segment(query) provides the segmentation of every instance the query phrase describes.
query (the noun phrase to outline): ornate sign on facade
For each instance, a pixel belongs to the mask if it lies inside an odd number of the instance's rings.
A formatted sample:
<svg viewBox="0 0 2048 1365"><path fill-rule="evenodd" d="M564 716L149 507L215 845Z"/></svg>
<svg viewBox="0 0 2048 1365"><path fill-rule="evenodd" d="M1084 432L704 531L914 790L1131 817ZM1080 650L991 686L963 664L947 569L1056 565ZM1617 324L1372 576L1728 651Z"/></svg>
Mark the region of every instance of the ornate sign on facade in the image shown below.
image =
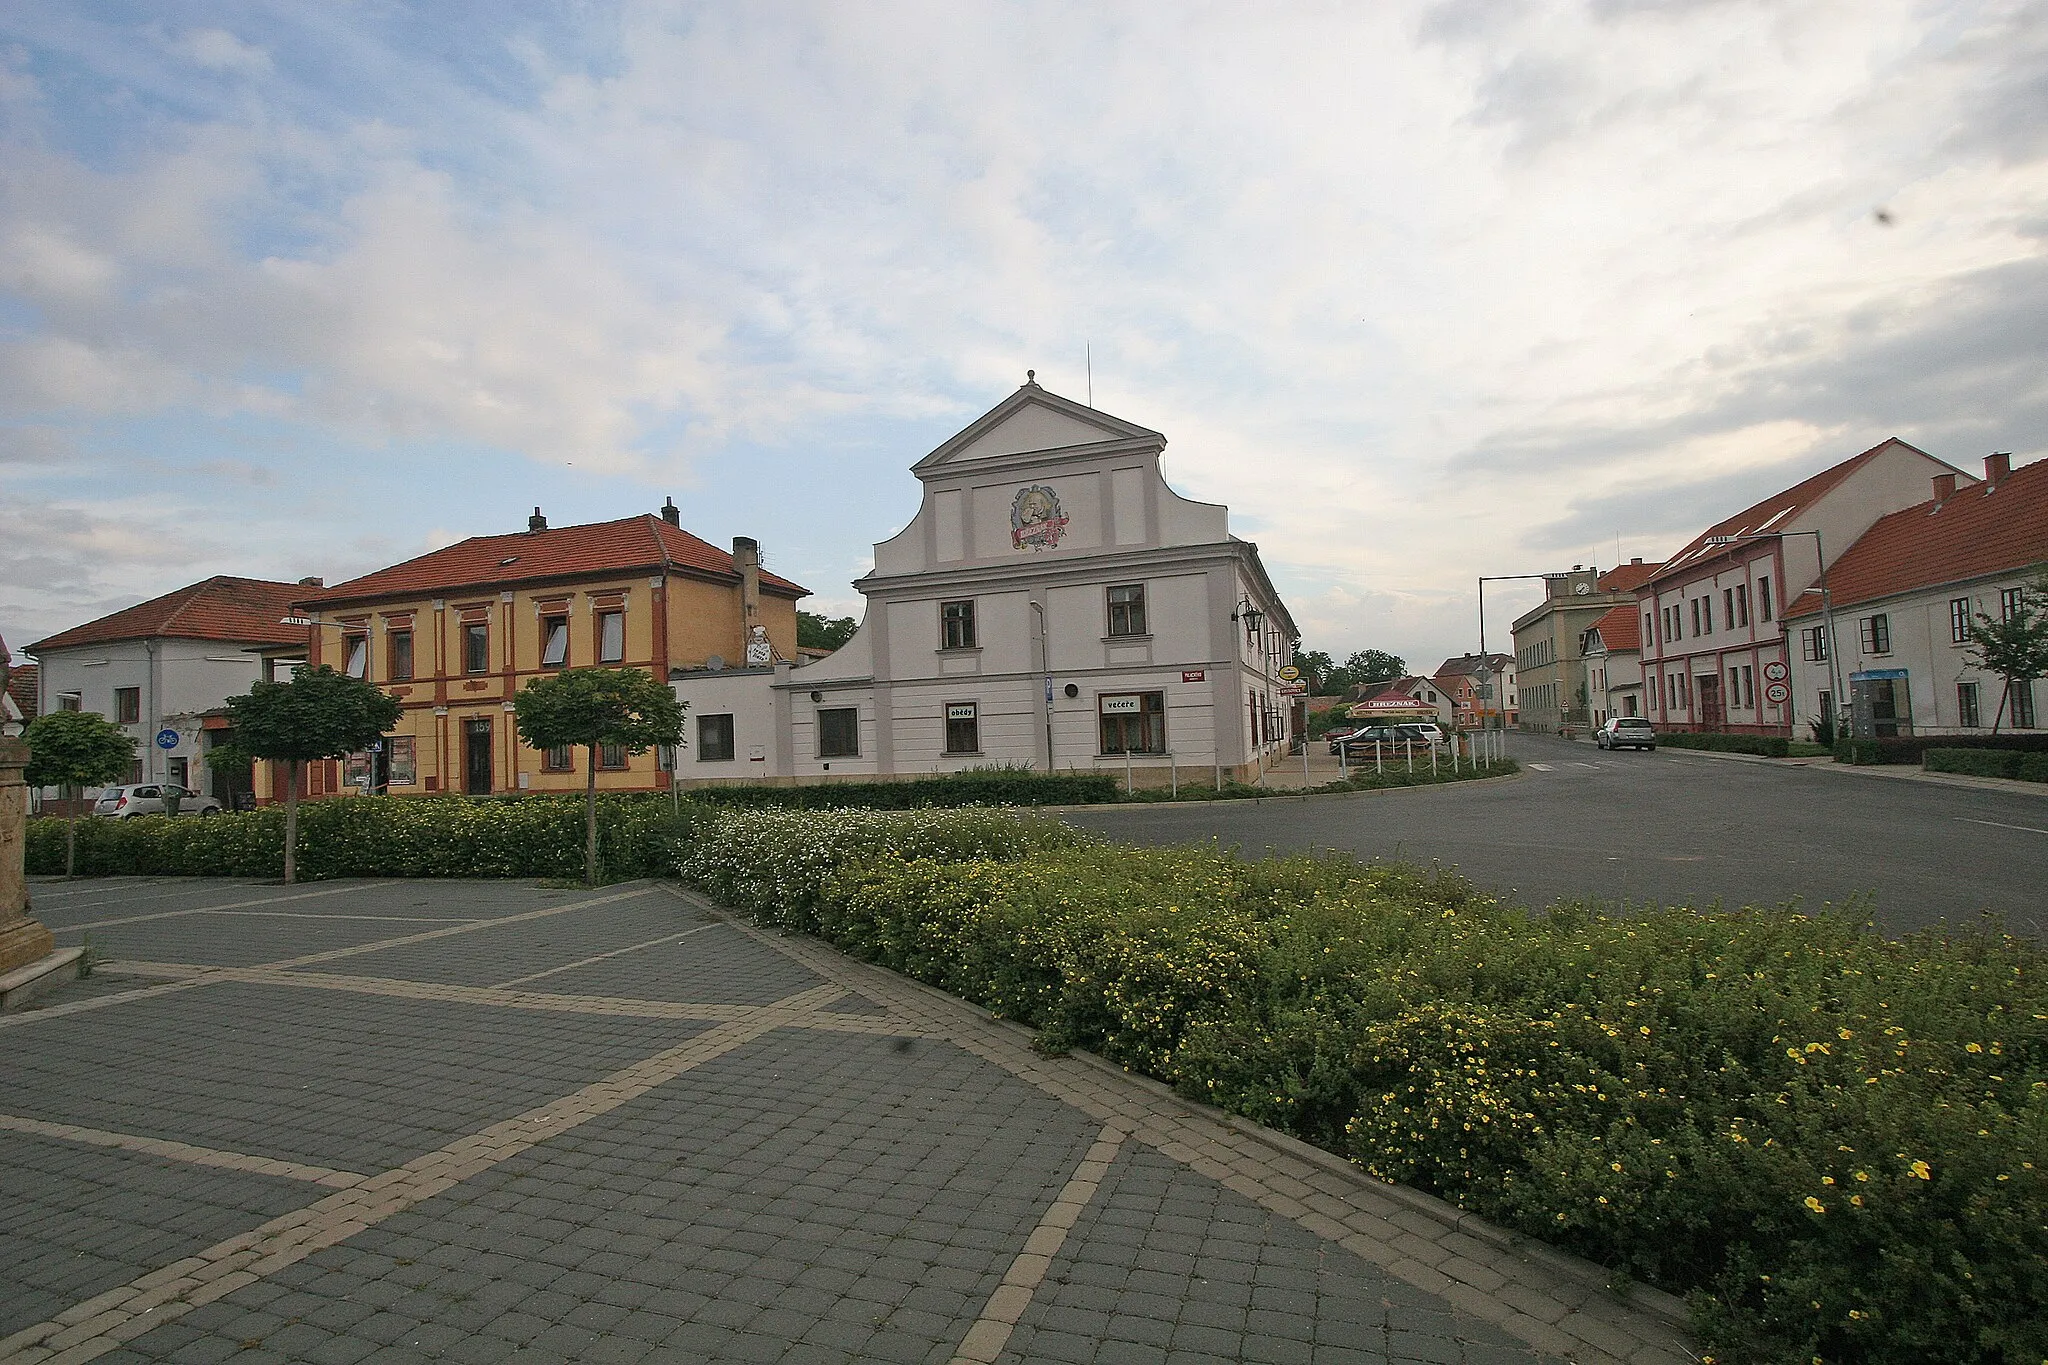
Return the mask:
<svg viewBox="0 0 2048 1365"><path fill-rule="evenodd" d="M1019 489L1014 498L1012 508L1013 548L1020 550L1028 546L1036 551L1055 547L1065 533L1067 521L1062 512L1057 494L1050 487L1035 485Z"/></svg>

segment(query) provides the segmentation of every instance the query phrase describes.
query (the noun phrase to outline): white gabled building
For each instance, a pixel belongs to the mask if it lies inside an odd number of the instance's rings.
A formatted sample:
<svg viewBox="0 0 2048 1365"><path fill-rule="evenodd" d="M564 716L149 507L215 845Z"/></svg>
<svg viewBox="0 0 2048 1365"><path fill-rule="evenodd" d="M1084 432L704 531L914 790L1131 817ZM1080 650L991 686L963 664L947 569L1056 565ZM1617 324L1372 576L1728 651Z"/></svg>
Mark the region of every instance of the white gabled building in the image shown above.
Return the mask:
<svg viewBox="0 0 2048 1365"><path fill-rule="evenodd" d="M864 623L843 647L818 663L673 673L674 690L689 707L689 740L676 761L678 781L813 781L925 775L999 764L1063 771L1130 773L1138 784L1254 776L1287 751L1290 710L1278 672L1291 658L1298 634L1251 544L1229 535L1225 507L1185 499L1168 487L1158 467L1165 436L1056 395L1029 382L912 467L924 487L922 507L902 532L875 546L875 570L855 584L868 600Z"/></svg>

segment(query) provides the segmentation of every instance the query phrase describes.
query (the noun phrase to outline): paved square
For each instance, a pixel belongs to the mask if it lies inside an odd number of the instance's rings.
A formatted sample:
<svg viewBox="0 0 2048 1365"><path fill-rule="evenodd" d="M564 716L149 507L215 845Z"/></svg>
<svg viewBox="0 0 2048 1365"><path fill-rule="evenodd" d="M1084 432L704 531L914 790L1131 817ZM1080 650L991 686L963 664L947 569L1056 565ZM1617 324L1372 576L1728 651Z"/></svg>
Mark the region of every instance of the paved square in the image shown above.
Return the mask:
<svg viewBox="0 0 2048 1365"><path fill-rule="evenodd" d="M0 1362L717 1361L1229 1361L1681 1362L1685 1341L1653 1296L1622 1303L1586 1268L1508 1243L1450 1212L1084 1059L1040 1057L1022 1030L821 947L732 921L685 893L646 882L582 893L499 883L368 882L289 888L229 880L121 879L35 886L38 910L70 944L87 934L114 959L101 974L0 1025Z"/></svg>

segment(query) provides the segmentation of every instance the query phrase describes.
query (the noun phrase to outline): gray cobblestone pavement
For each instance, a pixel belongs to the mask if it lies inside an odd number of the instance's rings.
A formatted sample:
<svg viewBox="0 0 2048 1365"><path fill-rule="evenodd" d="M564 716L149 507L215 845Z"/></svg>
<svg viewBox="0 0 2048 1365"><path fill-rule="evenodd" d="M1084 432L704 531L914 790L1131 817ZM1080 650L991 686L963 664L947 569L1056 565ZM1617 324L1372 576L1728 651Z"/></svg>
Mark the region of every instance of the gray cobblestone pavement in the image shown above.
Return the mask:
<svg viewBox="0 0 2048 1365"><path fill-rule="evenodd" d="M1023 1030L804 940L768 935L672 889L639 883L590 893L494 883L360 883L288 888L241 881L38 883L37 909L67 943L85 932L116 959L105 972L0 1025L0 1362L553 1361L996 1362L1680 1362L1689 1357L1668 1300L1615 1297L1593 1271L1085 1058L1043 1058Z"/></svg>

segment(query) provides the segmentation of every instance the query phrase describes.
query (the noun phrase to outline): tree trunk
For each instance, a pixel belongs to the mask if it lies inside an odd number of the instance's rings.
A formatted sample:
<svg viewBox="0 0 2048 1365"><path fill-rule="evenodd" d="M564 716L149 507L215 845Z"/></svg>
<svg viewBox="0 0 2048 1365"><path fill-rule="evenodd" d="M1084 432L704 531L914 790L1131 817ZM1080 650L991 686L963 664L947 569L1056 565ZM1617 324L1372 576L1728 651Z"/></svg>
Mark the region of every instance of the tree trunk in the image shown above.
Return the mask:
<svg viewBox="0 0 2048 1365"><path fill-rule="evenodd" d="M596 781L600 747L594 743L589 746L589 752L586 791L586 886L595 887L597 872L597 822Z"/></svg>
<svg viewBox="0 0 2048 1365"><path fill-rule="evenodd" d="M292 885L296 880L295 848L298 807L298 782L299 760L289 758L285 763L287 780L284 855L284 882Z"/></svg>
<svg viewBox="0 0 2048 1365"><path fill-rule="evenodd" d="M80 787L76 784L67 784L62 788L68 793L67 806L67 843L65 869L65 876L68 881L75 876L75 836Z"/></svg>
<svg viewBox="0 0 2048 1365"><path fill-rule="evenodd" d="M1994 724L1991 732L1994 738L1998 735L2000 727L2011 694L2011 681L2008 677L2005 681L2001 696L1999 706L1994 716Z"/></svg>

